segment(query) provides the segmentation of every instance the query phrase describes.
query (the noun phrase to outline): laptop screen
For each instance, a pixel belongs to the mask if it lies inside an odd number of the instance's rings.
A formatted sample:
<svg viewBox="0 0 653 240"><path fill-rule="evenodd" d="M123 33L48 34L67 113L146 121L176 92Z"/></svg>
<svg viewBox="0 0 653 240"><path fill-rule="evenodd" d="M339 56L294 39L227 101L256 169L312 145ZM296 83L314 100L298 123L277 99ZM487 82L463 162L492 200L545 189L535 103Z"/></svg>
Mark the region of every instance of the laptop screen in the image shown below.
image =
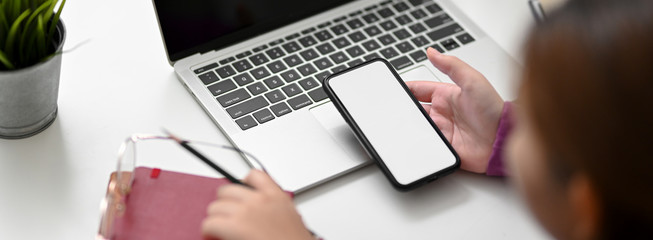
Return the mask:
<svg viewBox="0 0 653 240"><path fill-rule="evenodd" d="M173 62L185 57L191 55L225 47L312 15L343 4L353 0L324 0L316 1L294 0L171 0L153 0L169 59Z"/></svg>

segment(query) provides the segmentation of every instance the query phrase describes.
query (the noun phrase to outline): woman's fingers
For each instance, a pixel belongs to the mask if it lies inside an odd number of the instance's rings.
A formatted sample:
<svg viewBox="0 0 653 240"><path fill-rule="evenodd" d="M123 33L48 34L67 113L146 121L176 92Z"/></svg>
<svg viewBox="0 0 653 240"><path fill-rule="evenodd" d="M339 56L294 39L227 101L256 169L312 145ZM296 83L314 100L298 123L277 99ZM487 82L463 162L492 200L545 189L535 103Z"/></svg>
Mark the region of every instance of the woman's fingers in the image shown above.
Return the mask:
<svg viewBox="0 0 653 240"><path fill-rule="evenodd" d="M252 170L249 174L244 180L245 183L251 186L255 189L260 190L278 190L280 191L281 189L271 177L267 174L261 171L257 170Z"/></svg>
<svg viewBox="0 0 653 240"><path fill-rule="evenodd" d="M450 77L458 86L464 90L480 81L487 81L484 76L466 63L454 56L444 55L440 53L436 50L432 48L427 48L427 54L428 58L433 65L442 72Z"/></svg>
<svg viewBox="0 0 653 240"><path fill-rule="evenodd" d="M451 84L437 82L427 81L407 81L406 84L412 93L418 101L430 103L435 92L436 93L443 94L453 85Z"/></svg>

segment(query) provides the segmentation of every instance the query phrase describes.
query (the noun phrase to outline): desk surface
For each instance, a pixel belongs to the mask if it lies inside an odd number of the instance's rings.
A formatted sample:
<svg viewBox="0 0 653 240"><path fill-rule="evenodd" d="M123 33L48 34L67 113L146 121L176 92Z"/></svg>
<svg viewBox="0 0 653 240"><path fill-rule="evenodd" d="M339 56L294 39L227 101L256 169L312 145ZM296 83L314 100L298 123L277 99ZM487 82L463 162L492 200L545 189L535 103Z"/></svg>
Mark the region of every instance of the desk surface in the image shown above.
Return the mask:
<svg viewBox="0 0 653 240"><path fill-rule="evenodd" d="M90 239L95 236L99 222L98 209L110 172L114 170L117 149L124 138L135 132L158 133L162 125L188 138L227 143L224 137L177 79L165 56L151 2L123 0L112 1L87 0L68 2L63 14L68 31L65 49L69 49L87 40L86 44L64 55L59 98L59 117L47 130L31 138L20 140L0 140L0 239ZM507 182L462 171L411 193L399 193L392 189L378 169L370 166L310 190L298 196L296 200L299 210L310 227L328 239L422 239L441 238L539 239L547 237L530 215ZM525 0L457 0L457 4L511 55L518 56L522 37L532 20Z"/></svg>

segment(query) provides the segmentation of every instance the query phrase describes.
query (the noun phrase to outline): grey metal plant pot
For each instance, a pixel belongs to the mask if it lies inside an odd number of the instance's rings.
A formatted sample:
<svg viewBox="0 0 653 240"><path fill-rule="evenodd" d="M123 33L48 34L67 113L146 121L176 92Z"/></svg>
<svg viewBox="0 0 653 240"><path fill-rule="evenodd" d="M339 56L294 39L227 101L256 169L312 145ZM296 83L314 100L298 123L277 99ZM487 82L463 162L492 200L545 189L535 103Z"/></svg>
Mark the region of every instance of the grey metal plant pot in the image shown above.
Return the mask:
<svg viewBox="0 0 653 240"><path fill-rule="evenodd" d="M65 27L62 21L59 21L53 44L58 44L55 56L44 62L21 69L9 71L0 71L0 138L15 139L28 137L36 134L46 129L55 119L57 115L57 102L62 56L61 52L65 41Z"/></svg>

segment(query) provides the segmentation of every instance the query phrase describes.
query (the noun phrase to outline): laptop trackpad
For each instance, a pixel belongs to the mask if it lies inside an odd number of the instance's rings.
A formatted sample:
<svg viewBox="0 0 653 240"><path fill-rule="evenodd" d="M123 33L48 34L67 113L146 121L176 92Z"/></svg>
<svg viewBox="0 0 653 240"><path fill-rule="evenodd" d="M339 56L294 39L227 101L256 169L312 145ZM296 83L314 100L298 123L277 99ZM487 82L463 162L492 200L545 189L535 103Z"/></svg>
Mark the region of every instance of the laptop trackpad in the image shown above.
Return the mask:
<svg viewBox="0 0 653 240"><path fill-rule="evenodd" d="M315 117L322 126L331 136L347 153L352 159L359 160L368 160L370 159L365 152L364 148L360 144L352 131L333 104L331 102L310 109L311 114Z"/></svg>

